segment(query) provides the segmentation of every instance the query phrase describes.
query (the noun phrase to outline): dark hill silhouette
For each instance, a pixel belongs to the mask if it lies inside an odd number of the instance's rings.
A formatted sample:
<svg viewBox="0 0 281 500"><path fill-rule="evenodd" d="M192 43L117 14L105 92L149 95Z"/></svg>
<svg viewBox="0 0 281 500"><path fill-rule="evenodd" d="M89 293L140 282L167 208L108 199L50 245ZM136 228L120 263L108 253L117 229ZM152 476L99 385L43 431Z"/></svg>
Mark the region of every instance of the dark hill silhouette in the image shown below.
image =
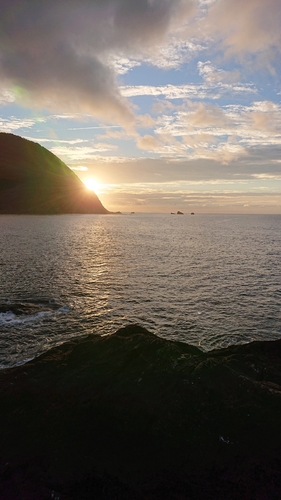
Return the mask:
<svg viewBox="0 0 281 500"><path fill-rule="evenodd" d="M9 133L0 133L0 213L25 214L85 213L103 214L109 213L103 206L95 193L86 189L82 182L69 167L56 156L39 144Z"/></svg>

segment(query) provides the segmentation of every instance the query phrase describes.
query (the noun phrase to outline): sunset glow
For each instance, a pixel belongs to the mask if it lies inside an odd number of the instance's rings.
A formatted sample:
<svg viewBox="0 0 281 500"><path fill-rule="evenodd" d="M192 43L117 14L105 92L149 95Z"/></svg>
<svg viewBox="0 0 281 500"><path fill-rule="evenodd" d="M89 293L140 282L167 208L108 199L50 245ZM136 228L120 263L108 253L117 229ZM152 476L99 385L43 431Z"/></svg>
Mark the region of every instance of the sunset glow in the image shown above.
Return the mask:
<svg viewBox="0 0 281 500"><path fill-rule="evenodd" d="M35 2L14 0L0 4L1 45L0 50L0 132L10 132L40 144L60 158L92 190L102 194L96 179L101 183L103 203L112 211L174 212L178 210L208 213L281 213L281 15L280 0L164 0L143 1L111 0L109 4L98 0L60 3L54 0ZM53 34L46 41L45 33Z"/></svg>
<svg viewBox="0 0 281 500"><path fill-rule="evenodd" d="M100 189L100 183L93 178L88 178L83 181L87 189L90 190L95 191L93 192L98 193Z"/></svg>

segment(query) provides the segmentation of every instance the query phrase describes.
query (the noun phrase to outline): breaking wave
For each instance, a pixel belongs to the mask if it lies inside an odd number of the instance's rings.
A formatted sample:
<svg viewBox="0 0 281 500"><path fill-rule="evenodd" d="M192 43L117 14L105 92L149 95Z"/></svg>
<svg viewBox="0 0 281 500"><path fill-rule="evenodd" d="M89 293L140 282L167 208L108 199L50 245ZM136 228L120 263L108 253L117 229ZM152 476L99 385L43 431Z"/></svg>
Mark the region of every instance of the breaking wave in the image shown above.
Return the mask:
<svg viewBox="0 0 281 500"><path fill-rule="evenodd" d="M4 301L0 301L0 325L11 326L22 324L30 322L35 322L51 316L57 313L65 313L69 312L69 308L66 306L62 306L51 301L45 301L35 300L26 302L18 301L13 301L8 300Z"/></svg>

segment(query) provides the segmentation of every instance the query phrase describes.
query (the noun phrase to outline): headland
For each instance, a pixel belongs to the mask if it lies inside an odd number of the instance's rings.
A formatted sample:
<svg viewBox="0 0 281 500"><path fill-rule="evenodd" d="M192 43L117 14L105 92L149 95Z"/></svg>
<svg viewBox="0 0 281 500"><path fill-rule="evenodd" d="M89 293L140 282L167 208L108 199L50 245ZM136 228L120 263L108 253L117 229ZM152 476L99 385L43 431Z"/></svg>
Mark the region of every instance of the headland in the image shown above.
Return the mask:
<svg viewBox="0 0 281 500"><path fill-rule="evenodd" d="M24 138L8 133L0 133L0 214L54 214L75 213L104 214L109 213L94 192L86 189L83 183L70 168L55 155L40 145Z"/></svg>

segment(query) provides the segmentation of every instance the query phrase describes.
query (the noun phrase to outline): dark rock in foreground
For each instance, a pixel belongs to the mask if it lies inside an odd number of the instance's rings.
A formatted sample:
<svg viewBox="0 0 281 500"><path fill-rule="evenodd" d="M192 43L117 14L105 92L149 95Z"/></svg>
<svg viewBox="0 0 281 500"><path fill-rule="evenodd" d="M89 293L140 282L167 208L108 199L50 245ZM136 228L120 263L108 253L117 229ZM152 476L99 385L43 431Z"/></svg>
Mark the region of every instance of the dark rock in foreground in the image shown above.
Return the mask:
<svg viewBox="0 0 281 500"><path fill-rule="evenodd" d="M87 190L84 185L71 169L66 166L59 158L40 145L12 134L0 133L0 213L13 214L49 214L72 213L90 213L101 214L108 213L94 192Z"/></svg>
<svg viewBox="0 0 281 500"><path fill-rule="evenodd" d="M75 499L240 499L281 499L281 341L260 342L204 353L194 347L162 339L137 326L129 326L110 336L102 337L92 336L67 343L54 349L23 366L0 372L0 395L1 401L0 424L0 498L12 500L56 498L62 500Z"/></svg>

